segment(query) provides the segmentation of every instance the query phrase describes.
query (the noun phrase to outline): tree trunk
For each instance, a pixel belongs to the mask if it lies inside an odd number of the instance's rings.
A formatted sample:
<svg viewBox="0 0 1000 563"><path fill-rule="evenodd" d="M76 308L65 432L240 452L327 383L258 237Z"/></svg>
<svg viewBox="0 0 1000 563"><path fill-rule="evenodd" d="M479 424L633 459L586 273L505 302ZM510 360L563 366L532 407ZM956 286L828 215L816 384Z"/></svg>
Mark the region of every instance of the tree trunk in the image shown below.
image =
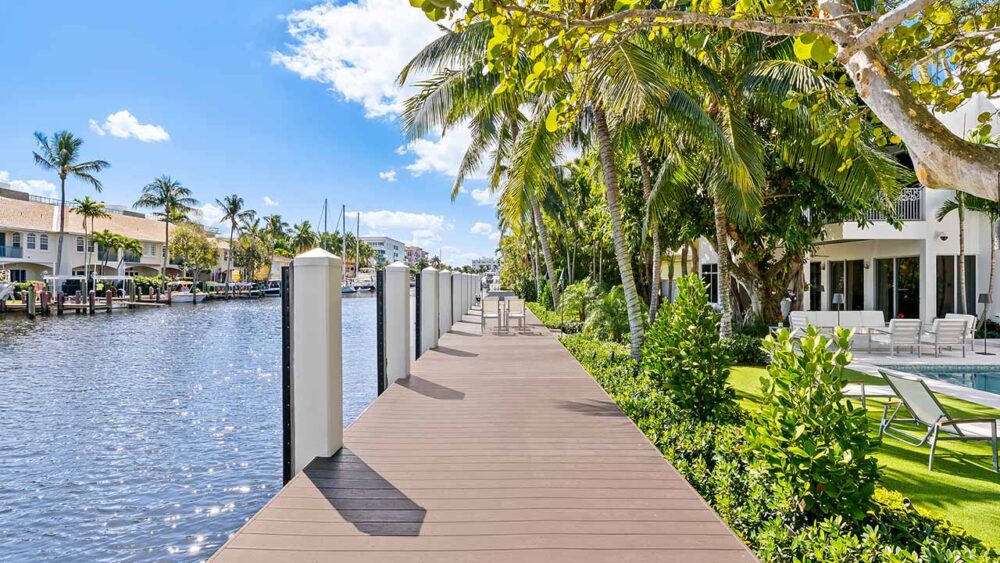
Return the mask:
<svg viewBox="0 0 1000 563"><path fill-rule="evenodd" d="M873 49L865 49L851 56L845 67L861 98L873 111L876 116L904 142L914 164L917 177L922 184L931 188L950 188L995 201L997 197L996 177L1000 167L1000 149L965 141L951 132L922 104L914 98L909 86L892 71L879 52Z"/></svg>
<svg viewBox="0 0 1000 563"><path fill-rule="evenodd" d="M713 200L716 236L716 248L719 259L719 270L718 274L719 284L719 298L721 310L720 336L724 338L730 337L732 333L732 305L730 297L730 280L731 260L730 256L725 212L720 196L715 192Z"/></svg>
<svg viewBox="0 0 1000 563"><path fill-rule="evenodd" d="M655 221L650 221L651 255L651 266L649 308L649 324L655 320L660 300L660 283L661 269L660 258L661 254L658 225ZM638 151L638 158L641 174L643 193L648 205L652 190L652 181L648 163L640 147ZM673 273L673 264L671 260L671 278Z"/></svg>
<svg viewBox="0 0 1000 563"><path fill-rule="evenodd" d="M64 225L65 215L65 176L60 174L61 185L60 192L61 193L59 211L59 230L57 246L57 253L54 270L54 275L58 276L62 275L62 263L65 229Z"/></svg>
<svg viewBox="0 0 1000 563"><path fill-rule="evenodd" d="M995 277L997 262L997 237L996 230L999 225L995 223L991 223L990 228L990 268L989 279L987 289L987 293L992 296L994 289ZM980 325L985 326L990 308L990 303L985 303Z"/></svg>
<svg viewBox="0 0 1000 563"><path fill-rule="evenodd" d="M623 230L620 206L620 197L617 172L610 133L603 108L594 106L594 120L606 189L606 197L610 214L615 255L619 268L625 297L630 329L630 344L632 357L637 360L641 359L644 331L641 300L636 287L627 245Z"/></svg>
<svg viewBox="0 0 1000 563"><path fill-rule="evenodd" d="M540 206L536 198L532 197L531 200L532 212L541 243L543 256L545 261L547 277L553 301L553 308L557 310L560 296L557 280L554 278L555 272L554 265L550 249L547 231L542 216Z"/></svg>
<svg viewBox="0 0 1000 563"><path fill-rule="evenodd" d="M538 257L537 241L532 236L532 249L529 250L531 257L533 267L535 284L535 300L540 301L540 271Z"/></svg>
<svg viewBox="0 0 1000 563"><path fill-rule="evenodd" d="M700 276L700 257L699 240L696 238L690 246L691 250L691 262L692 272Z"/></svg>
<svg viewBox="0 0 1000 563"><path fill-rule="evenodd" d="M682 245L681 252L681 273L682 277L686 277L689 272L688 263L689 245L686 243Z"/></svg>
<svg viewBox="0 0 1000 563"><path fill-rule="evenodd" d="M169 211L165 210L165 241L162 256L161 279L161 289L166 290L166 269L169 258Z"/></svg>
<svg viewBox="0 0 1000 563"><path fill-rule="evenodd" d="M965 211L964 198L963 194L955 194L958 201L959 235L959 265L958 269L959 275L959 306L957 310L961 314L967 314L966 300L967 298L966 287L965 246Z"/></svg>
<svg viewBox="0 0 1000 563"><path fill-rule="evenodd" d="M674 285L675 273L674 256L673 252L668 252L668 256L669 260L668 265L668 273L667 296L668 302L673 302L675 298L673 289ZM652 323L652 316L650 320Z"/></svg>
<svg viewBox="0 0 1000 563"><path fill-rule="evenodd" d="M231 292L231 286L230 284L232 272L232 263L234 252L233 242L234 236L235 225L231 224L231 232L229 240L229 247L227 257L227 263L226 282L225 291L228 296Z"/></svg>

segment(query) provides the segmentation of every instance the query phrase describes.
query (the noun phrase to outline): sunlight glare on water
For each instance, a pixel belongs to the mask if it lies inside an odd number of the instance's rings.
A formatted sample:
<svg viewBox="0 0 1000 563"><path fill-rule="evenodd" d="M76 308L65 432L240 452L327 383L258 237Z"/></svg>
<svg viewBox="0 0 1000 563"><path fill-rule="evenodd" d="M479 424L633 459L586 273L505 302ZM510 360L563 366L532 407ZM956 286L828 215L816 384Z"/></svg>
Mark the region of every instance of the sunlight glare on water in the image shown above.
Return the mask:
<svg viewBox="0 0 1000 563"><path fill-rule="evenodd" d="M71 314L32 321L12 313L0 318L0 561L46 560L185 561L206 559L281 487L281 347L279 299L206 303L88 316ZM344 299L344 425L358 416L375 396L375 300L369 296Z"/></svg>

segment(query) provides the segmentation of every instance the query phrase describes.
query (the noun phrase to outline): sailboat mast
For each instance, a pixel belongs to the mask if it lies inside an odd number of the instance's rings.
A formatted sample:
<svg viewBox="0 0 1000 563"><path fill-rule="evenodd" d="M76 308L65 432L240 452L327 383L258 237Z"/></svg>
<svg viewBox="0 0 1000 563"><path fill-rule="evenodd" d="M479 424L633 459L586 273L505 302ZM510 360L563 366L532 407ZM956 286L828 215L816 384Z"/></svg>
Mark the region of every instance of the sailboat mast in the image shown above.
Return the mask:
<svg viewBox="0 0 1000 563"><path fill-rule="evenodd" d="M341 216L343 219L343 225L344 227L342 235L342 251L341 256L346 259L346 236L347 232L346 227L346 205L342 205L342 212ZM346 275L346 269L345 271L345 277Z"/></svg>
<svg viewBox="0 0 1000 563"><path fill-rule="evenodd" d="M360 212L357 213L356 232L356 249L355 272L355 278L357 278L359 272L360 258L360 237L359 239L360 231Z"/></svg>

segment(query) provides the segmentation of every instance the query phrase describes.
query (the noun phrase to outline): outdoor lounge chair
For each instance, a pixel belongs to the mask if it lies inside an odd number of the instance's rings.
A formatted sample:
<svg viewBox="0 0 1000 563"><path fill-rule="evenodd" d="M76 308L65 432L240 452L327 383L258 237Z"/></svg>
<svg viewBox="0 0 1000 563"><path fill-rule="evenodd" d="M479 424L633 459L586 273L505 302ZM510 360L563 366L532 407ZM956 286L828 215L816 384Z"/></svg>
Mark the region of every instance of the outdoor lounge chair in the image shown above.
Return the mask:
<svg viewBox="0 0 1000 563"><path fill-rule="evenodd" d="M929 345L934 348L935 356L939 356L942 347L947 347L950 349L954 346L960 346L962 351L962 356L966 358L966 336L968 325L966 319L949 319L935 319L930 330L921 336L920 341L920 345Z"/></svg>
<svg viewBox="0 0 1000 563"><path fill-rule="evenodd" d="M498 329L501 321L500 301L496 298L489 298L489 297L484 300L481 314L481 334L484 334L486 325L488 319L497 319Z"/></svg>
<svg viewBox="0 0 1000 563"><path fill-rule="evenodd" d="M920 355L919 340L921 323L920 319L891 319L887 329L870 328L868 353L871 353L873 343L887 344L890 351L890 356L894 356L896 348L900 346L909 346L912 353L915 347L918 355Z"/></svg>
<svg viewBox="0 0 1000 563"><path fill-rule="evenodd" d="M897 403L892 401L885 403L879 429L879 435L885 435L915 446L921 446L926 443L930 445L928 470L932 471L935 447L938 440L987 440L991 442L993 471L998 473L997 420L984 418L959 420L951 418L923 380L905 373L885 368L878 369L901 400ZM910 422L925 430L922 437L897 428L900 423ZM900 408L904 406L913 418L898 418Z"/></svg>
<svg viewBox="0 0 1000 563"><path fill-rule="evenodd" d="M511 318L517 319L519 329L523 329L525 325L526 314L525 311L525 303L524 299L517 298L507 299L507 311L506 315L508 328L509 327Z"/></svg>
<svg viewBox="0 0 1000 563"><path fill-rule="evenodd" d="M974 344L974 336L977 323L978 325L978 320L975 315L967 314L947 313L944 319L964 319L967 323L967 329L966 336L970 345L970 351Z"/></svg>

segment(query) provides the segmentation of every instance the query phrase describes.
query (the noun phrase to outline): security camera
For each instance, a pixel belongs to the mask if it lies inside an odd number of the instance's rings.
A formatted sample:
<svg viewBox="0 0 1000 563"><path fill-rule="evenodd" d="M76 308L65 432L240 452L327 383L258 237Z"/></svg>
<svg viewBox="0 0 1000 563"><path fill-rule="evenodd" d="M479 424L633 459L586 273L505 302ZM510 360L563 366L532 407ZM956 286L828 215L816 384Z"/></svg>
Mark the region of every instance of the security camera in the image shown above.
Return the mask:
<svg viewBox="0 0 1000 563"><path fill-rule="evenodd" d="M939 239L943 242L947 241L949 238L950 237L946 234L943 233L939 235Z"/></svg>

